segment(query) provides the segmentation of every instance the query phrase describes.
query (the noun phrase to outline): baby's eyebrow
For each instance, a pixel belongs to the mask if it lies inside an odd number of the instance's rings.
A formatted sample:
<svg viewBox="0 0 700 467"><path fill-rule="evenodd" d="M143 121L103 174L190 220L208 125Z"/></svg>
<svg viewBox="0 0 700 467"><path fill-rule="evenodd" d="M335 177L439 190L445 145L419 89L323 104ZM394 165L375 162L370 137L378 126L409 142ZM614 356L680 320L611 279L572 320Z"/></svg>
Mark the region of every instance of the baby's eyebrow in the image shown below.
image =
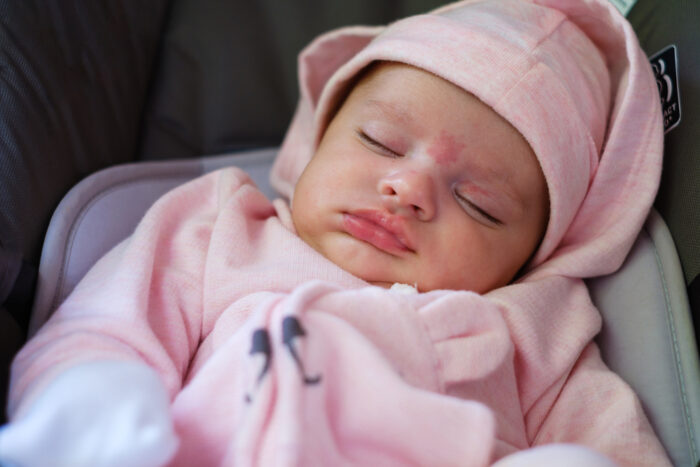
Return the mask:
<svg viewBox="0 0 700 467"><path fill-rule="evenodd" d="M521 213L526 210L526 206L524 198L518 190L514 189L512 184L498 178L494 178L490 179L485 179L487 184L496 191L497 196L507 200L508 204L519 211Z"/></svg>
<svg viewBox="0 0 700 467"><path fill-rule="evenodd" d="M471 163L466 170L470 175L468 178L470 182L488 189L510 201L514 207L523 212L526 207L525 199L520 191L514 188L512 180L515 174L510 171L504 171L474 163Z"/></svg>
<svg viewBox="0 0 700 467"><path fill-rule="evenodd" d="M372 98L368 100L366 104L369 108L378 110L385 116L391 119L396 120L401 123L408 124L412 122L413 118L410 112L403 106L398 103L380 100Z"/></svg>

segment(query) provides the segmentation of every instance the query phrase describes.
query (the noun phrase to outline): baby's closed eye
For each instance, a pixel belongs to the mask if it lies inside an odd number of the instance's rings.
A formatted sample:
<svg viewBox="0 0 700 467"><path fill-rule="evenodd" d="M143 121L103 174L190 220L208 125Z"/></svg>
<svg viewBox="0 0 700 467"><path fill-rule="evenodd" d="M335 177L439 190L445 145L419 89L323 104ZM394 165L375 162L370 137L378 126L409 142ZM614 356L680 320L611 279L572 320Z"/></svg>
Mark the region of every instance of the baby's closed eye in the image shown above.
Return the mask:
<svg viewBox="0 0 700 467"><path fill-rule="evenodd" d="M371 136L362 129L358 129L357 134L360 139L364 144L372 149L390 157L402 157L402 154L388 146L389 143L384 143L380 142L377 138Z"/></svg>
<svg viewBox="0 0 700 467"><path fill-rule="evenodd" d="M492 215L486 210L455 189L455 197L460 205L471 215L475 216L479 220L487 223L492 226L494 225L498 226L503 225L502 221Z"/></svg>

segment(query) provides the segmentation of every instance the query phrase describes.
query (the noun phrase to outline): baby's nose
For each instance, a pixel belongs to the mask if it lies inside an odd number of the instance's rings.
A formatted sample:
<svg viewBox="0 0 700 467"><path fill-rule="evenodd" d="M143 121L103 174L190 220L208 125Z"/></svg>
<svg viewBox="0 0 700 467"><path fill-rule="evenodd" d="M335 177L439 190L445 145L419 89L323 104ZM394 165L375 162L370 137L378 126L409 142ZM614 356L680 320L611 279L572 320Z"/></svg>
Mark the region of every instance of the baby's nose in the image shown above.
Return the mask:
<svg viewBox="0 0 700 467"><path fill-rule="evenodd" d="M429 174L419 170L403 170L390 173L379 181L378 190L381 195L385 207L394 213L411 215L422 221L428 221L433 218L436 210L433 179Z"/></svg>

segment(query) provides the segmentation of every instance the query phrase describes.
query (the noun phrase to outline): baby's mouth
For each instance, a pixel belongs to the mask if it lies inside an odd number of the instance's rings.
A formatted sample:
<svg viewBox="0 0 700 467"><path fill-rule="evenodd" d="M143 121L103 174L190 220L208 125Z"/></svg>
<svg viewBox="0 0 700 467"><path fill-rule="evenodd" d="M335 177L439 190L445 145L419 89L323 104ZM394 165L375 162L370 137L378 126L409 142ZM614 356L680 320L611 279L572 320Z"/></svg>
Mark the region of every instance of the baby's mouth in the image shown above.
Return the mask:
<svg viewBox="0 0 700 467"><path fill-rule="evenodd" d="M381 250L393 255L402 255L406 253L415 252L406 234L403 226L404 220L396 216L376 210L362 210L343 214L343 227L348 234Z"/></svg>

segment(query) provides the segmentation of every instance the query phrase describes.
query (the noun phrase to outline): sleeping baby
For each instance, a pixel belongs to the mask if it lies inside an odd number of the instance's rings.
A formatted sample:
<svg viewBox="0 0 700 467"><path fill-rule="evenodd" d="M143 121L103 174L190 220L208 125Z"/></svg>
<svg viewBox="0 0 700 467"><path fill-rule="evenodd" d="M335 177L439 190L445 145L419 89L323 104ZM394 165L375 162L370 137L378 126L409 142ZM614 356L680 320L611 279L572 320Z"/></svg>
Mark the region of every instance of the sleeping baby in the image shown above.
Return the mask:
<svg viewBox="0 0 700 467"><path fill-rule="evenodd" d="M270 203L244 172L232 167L201 177L170 192L152 206L131 236L102 257L13 363L8 425L0 433L0 460L23 466L391 465L536 466L670 465L632 390L606 367L593 340L602 323L582 279L611 273L620 266L644 222L659 183L663 133L655 79L629 25L606 0L467 0L381 27L348 27L318 37L299 56L300 103L270 176L282 197Z"/></svg>

